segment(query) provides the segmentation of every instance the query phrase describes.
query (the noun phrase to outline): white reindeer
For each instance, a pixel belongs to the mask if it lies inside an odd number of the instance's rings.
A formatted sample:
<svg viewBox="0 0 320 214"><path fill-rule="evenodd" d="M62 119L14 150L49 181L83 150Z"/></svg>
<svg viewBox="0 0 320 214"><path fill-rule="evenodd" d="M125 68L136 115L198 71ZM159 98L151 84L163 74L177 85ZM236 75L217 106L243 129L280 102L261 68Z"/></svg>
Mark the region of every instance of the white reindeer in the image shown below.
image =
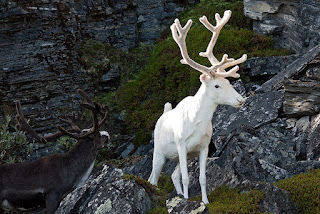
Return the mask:
<svg viewBox="0 0 320 214"><path fill-rule="evenodd" d="M151 184L157 185L158 179L166 159L174 159L179 161L172 175L172 179L176 190L178 194L183 194L185 198L188 198L188 187L189 181L187 165L187 161L199 155L200 174L199 179L201 187L202 196L202 200L205 204L209 203L206 192L206 162L208 155L208 146L213 132L211 122L214 112L219 104L230 105L239 108L245 101L243 97L237 93L229 82L226 77L240 78L240 75L236 73L240 68L236 66L226 72L226 68L236 65L245 61L247 57L245 54L240 58L236 60L230 58L225 54L220 62L214 57L212 51L221 29L229 21L232 12L229 10L224 12L223 19L216 13L215 18L217 23L215 27L210 24L205 16L199 19L204 26L213 33L211 40L207 48L206 52L202 52L198 55L208 58L212 66L208 67L198 64L188 56L185 39L192 23L190 19L183 28L177 18L171 26L172 35L174 39L179 46L182 57L181 63L186 64L203 73L200 77L201 85L196 95L184 98L173 110L170 103L165 104L164 113L158 120L155 127L153 167L149 180ZM180 183L181 174L182 175L183 191L182 191Z"/></svg>

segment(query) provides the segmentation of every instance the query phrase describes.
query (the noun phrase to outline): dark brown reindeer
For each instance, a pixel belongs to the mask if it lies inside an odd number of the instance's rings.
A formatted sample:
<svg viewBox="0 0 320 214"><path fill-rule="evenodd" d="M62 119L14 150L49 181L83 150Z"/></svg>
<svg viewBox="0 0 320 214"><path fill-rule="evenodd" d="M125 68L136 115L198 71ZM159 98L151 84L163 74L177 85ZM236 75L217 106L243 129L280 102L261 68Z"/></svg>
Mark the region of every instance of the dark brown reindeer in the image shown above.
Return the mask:
<svg viewBox="0 0 320 214"><path fill-rule="evenodd" d="M84 121L80 114L74 114L67 119L61 119L61 121L71 125L71 129L65 129L58 125L59 131L51 135L44 137L38 135L27 123L22 111L19 100L16 103L18 126L23 130L29 133L38 140L43 142L63 135L67 135L72 137L78 139L78 143L68 152L64 154L57 154L48 156L33 162L28 162L0 165L0 205L4 210L23 211L27 211L36 208L46 206L47 213L51 214L55 212L60 201L70 192L77 187L81 186L87 180L92 170L98 151L106 142L109 136L107 132L103 131L99 131L100 126L106 121L108 113L107 109L97 103L90 100L87 94L80 90L77 92L84 98L85 102L81 103L81 106L90 110L92 117L92 127L83 132L79 127ZM102 120L98 120L98 114L101 114ZM104 113L100 113L103 109Z"/></svg>

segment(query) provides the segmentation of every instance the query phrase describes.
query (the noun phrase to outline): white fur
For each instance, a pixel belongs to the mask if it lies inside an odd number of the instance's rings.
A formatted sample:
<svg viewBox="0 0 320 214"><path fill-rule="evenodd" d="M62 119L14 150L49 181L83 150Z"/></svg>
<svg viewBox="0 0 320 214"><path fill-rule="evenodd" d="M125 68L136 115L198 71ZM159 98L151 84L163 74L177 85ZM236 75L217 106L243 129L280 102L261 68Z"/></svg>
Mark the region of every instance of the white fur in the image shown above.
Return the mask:
<svg viewBox="0 0 320 214"><path fill-rule="evenodd" d="M90 175L94 165L94 160L88 169L76 183L74 187L77 188L83 185L87 180L89 176Z"/></svg>
<svg viewBox="0 0 320 214"><path fill-rule="evenodd" d="M107 136L108 138L109 140L110 138L110 136L108 132L106 131L100 131L100 136Z"/></svg>
<svg viewBox="0 0 320 214"><path fill-rule="evenodd" d="M149 183L156 185L161 171L166 159L174 159L179 161L172 177L173 182L178 194L183 194L185 198L188 198L188 187L189 181L187 167L187 161L199 155L200 177L199 177L201 188L203 202L208 203L205 186L206 182L205 172L206 170L206 163L208 152L208 147L212 134L212 127L211 120L214 112L218 104L225 104L237 107L241 106L244 100L233 88L229 81L223 78L213 78L206 76L205 80L202 84L196 95L187 97L180 102L175 109L165 112L156 123L154 145L153 169L149 179ZM180 184L180 175L182 175L183 191ZM221 88L214 88L218 83Z"/></svg>
<svg viewBox="0 0 320 214"><path fill-rule="evenodd" d="M171 27L172 35L179 47L183 58L181 62L189 65L193 68L203 73L200 77L202 84L195 96L190 96L183 99L173 110L170 103L165 104L163 115L159 118L156 124L154 134L154 144L153 167L149 180L150 184L157 185L158 179L166 159L174 159L179 161L172 175L172 179L177 193L182 194L188 199L188 189L189 181L187 165L187 161L199 155L199 162L200 174L199 178L202 195L202 202L209 203L206 192L206 162L208 155L208 147L212 134L212 126L211 122L214 112L219 104L229 105L240 108L245 101L243 97L237 93L229 82L225 77L233 77L238 78L240 75L235 72L240 68L236 66L226 72L225 69L245 61L247 57L245 54L240 58L236 60L230 58L225 54L220 62L213 56L212 50L222 27L229 19L231 15L231 11L225 11L223 18L216 14L216 19L217 25L214 27L210 24L205 16L199 19L213 34L212 38L205 53L204 51L200 55L208 58L212 65L210 68L199 64L192 60L188 55L185 41L187 33L193 21L189 20L183 28L177 18ZM181 174L182 175L183 191L180 183Z"/></svg>

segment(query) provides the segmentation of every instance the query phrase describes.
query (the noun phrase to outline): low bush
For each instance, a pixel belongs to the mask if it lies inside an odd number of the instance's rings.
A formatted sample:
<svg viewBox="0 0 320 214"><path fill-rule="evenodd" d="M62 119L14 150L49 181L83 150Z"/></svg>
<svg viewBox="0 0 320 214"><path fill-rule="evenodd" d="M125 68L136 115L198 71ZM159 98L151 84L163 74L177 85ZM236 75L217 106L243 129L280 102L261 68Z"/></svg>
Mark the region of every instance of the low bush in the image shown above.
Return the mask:
<svg viewBox="0 0 320 214"><path fill-rule="evenodd" d="M302 174L296 175L290 178L286 179L280 181L275 183L276 186L289 192L292 200L297 206L299 210L299 213L312 214L320 213L320 169L314 169Z"/></svg>
<svg viewBox="0 0 320 214"><path fill-rule="evenodd" d="M29 154L33 147L33 143L29 143L24 132L17 130L15 126L10 125L11 121L11 117L7 116L5 117L5 121L2 125L1 123L0 132L0 164L6 163L9 164L17 162L21 162L27 160ZM10 129L14 130L12 133Z"/></svg>

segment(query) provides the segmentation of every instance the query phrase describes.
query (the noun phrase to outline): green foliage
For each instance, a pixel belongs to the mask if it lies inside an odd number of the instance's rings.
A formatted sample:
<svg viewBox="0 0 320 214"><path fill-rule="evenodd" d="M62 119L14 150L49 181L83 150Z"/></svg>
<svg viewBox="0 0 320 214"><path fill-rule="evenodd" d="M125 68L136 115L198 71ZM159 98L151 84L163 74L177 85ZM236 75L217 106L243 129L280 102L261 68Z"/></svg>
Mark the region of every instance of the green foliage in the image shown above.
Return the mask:
<svg viewBox="0 0 320 214"><path fill-rule="evenodd" d="M75 143L73 139L68 136L64 136L60 137L57 141L57 145L55 146L59 147L57 146L62 146L65 151L69 151L74 145Z"/></svg>
<svg viewBox="0 0 320 214"><path fill-rule="evenodd" d="M274 184L282 189L286 190L290 193L292 202L295 202L299 209L299 213L312 214L320 213L320 185L319 187L320 179L320 169L313 169L304 174L296 175L288 179L284 179Z"/></svg>
<svg viewBox="0 0 320 214"><path fill-rule="evenodd" d="M16 129L16 127L12 126L10 126L11 118L8 116L6 116L5 121L2 125L1 123L0 132L0 163L5 163L10 164L12 163L25 161L27 159L27 155L29 154L33 147L33 143L28 143L26 137L25 133ZM14 132L10 132L9 128L13 128Z"/></svg>
<svg viewBox="0 0 320 214"><path fill-rule="evenodd" d="M174 187L171 176L166 173L161 173L159 179L158 183L158 187L163 191L167 193L169 193L173 191L174 189Z"/></svg>
<svg viewBox="0 0 320 214"><path fill-rule="evenodd" d="M171 102L174 106L186 96L195 94L200 85L199 77L199 73L188 66L180 64L181 55L178 47L170 35L155 45L150 57L149 62L143 70L137 75L135 79L126 83L117 91L116 98L119 107L127 112L126 122L128 131L136 134L134 144L144 144L148 143L151 137L151 133L157 120L162 113L165 102ZM214 54L219 60L225 52L231 57L236 58L241 57L245 52L250 57L261 56L285 55L289 53L275 48L271 38L254 34L250 29L244 28L249 26L248 19L243 16L243 1L229 1L205 0L188 11L184 12L180 19L183 26L189 18L194 19L194 23L189 32L187 38L187 46L190 57L201 64L209 66L209 61L205 58L198 56L199 52L205 51L212 35L203 25L199 23L198 18L204 14L206 14L210 22L214 23L214 11L219 12L222 17L224 9L232 9L233 13L232 17L228 24L222 29L214 50Z"/></svg>

